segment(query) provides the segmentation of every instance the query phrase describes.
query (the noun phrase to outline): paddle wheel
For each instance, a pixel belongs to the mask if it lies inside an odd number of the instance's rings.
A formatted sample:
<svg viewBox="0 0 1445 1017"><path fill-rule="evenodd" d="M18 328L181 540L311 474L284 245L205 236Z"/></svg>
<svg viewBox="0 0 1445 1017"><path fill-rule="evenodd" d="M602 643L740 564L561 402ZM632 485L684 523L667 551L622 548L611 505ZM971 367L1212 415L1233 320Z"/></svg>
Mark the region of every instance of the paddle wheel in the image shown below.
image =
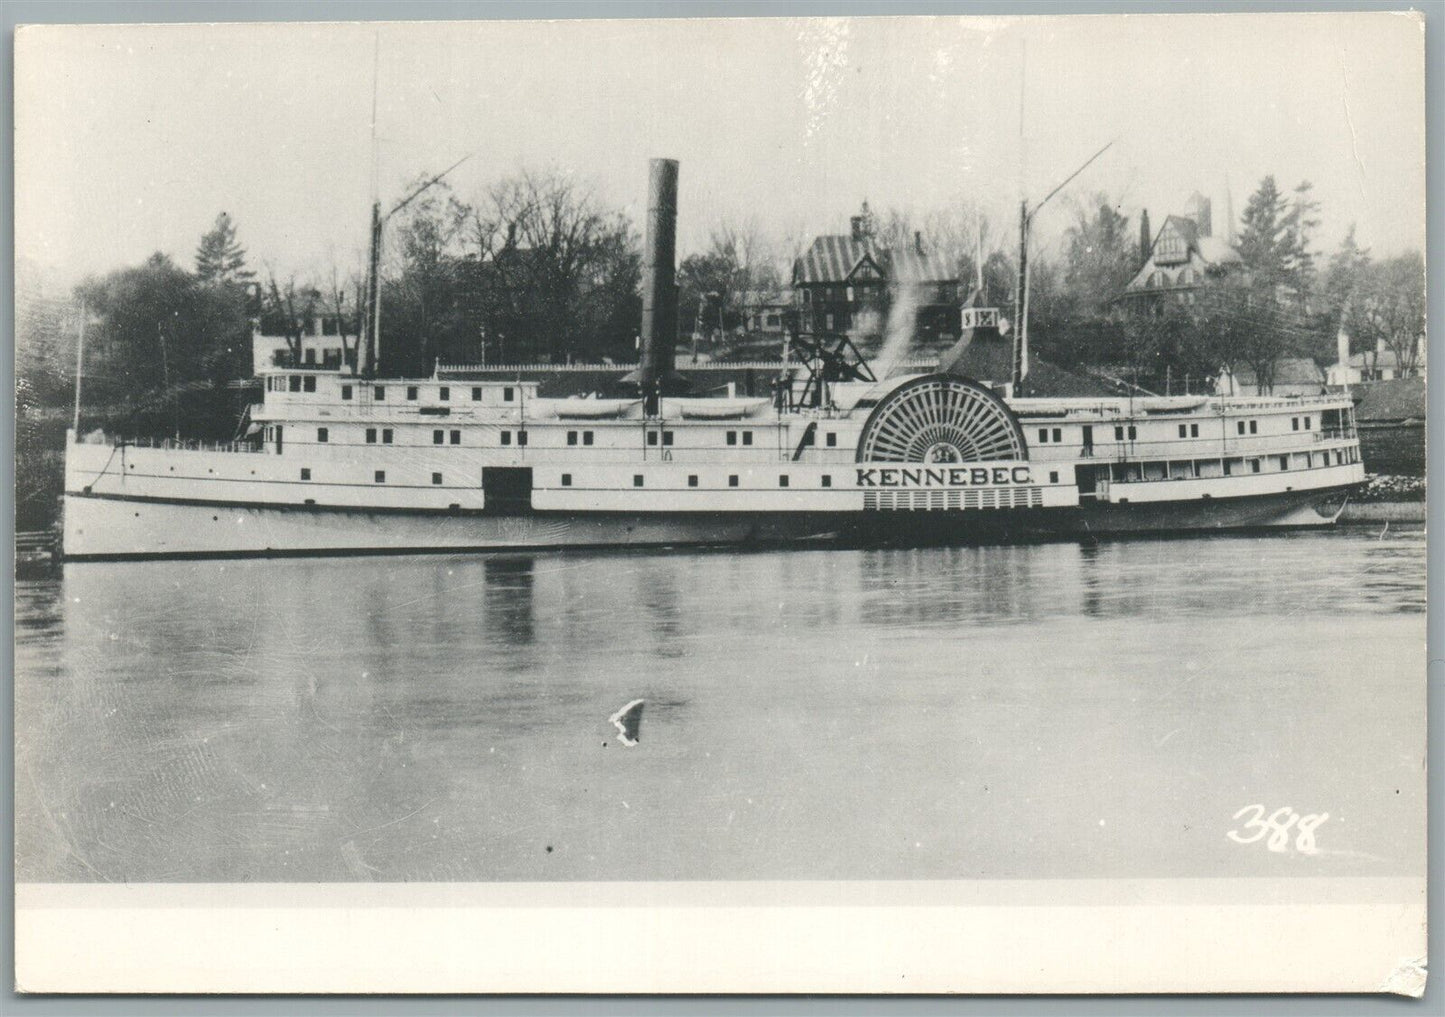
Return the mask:
<svg viewBox="0 0 1445 1017"><path fill-rule="evenodd" d="M859 462L899 462L954 463L982 461L1027 460L1027 444L1016 416L1000 398L979 383L956 376L933 374L914 379L895 388L875 406L860 435L857 456Z"/></svg>

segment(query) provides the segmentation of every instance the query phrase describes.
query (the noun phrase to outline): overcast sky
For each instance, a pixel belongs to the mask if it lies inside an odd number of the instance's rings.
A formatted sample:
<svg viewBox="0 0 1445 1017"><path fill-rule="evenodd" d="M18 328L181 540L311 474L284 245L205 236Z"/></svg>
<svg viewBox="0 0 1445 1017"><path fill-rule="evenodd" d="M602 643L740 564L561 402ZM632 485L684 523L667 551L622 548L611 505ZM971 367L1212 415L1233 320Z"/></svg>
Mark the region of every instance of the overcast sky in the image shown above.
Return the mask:
<svg viewBox="0 0 1445 1017"><path fill-rule="evenodd" d="M1213 198L1218 233L1229 183L1236 216L1263 174L1274 173L1284 188L1308 178L1322 207L1321 245L1332 249L1351 222L1379 255L1425 246L1423 34L1417 20L1386 13L815 20L717 20L197 26L49 26L20 32L16 56L17 251L62 281L131 264L160 249L189 267L197 240L222 208L234 217L253 264L301 274L360 268L369 206L373 49L379 37L379 178L383 200L400 198L408 181L475 152L451 179L464 199L520 167L551 167L575 176L641 224L649 156L681 160L679 239L682 254L699 248L717 222L753 220L776 241L845 230L859 203L919 210L979 201L1004 222L1017 205L1021 148L1027 192L1038 199L1108 140L1116 144L1040 216L1044 245L1068 223L1067 197L1107 191L1133 219L1146 206L1156 225L1197 190ZM1020 54L1025 54L1026 144L1019 142Z"/></svg>

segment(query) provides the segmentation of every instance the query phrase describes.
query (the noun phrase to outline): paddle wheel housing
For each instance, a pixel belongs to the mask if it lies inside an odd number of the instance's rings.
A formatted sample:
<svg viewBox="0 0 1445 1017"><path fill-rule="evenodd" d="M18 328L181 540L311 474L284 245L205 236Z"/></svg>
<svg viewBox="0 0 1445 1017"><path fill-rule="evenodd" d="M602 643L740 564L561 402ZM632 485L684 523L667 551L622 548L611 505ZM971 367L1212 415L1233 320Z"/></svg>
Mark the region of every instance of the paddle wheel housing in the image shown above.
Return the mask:
<svg viewBox="0 0 1445 1017"><path fill-rule="evenodd" d="M1027 443L1016 415L999 397L978 382L952 375L931 374L906 382L888 393L873 409L861 432L857 452L858 462L932 462L937 463L1021 460L1028 459Z"/></svg>

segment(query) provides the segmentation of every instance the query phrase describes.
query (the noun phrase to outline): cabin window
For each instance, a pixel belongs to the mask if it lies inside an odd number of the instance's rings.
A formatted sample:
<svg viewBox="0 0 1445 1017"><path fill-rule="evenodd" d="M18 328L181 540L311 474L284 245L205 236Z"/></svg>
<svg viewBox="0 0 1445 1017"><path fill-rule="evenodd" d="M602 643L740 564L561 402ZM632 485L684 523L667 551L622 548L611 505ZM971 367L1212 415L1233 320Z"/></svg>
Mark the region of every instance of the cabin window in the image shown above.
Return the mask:
<svg viewBox="0 0 1445 1017"><path fill-rule="evenodd" d="M742 440L742 444L746 446L751 446L753 443L753 435L751 431L743 431L741 434Z"/></svg>
<svg viewBox="0 0 1445 1017"><path fill-rule="evenodd" d="M1257 421L1251 420L1249 423L1249 433L1252 435L1257 433Z"/></svg>
<svg viewBox="0 0 1445 1017"><path fill-rule="evenodd" d="M1187 438L1187 425L1183 424L1178 424L1178 438Z"/></svg>
<svg viewBox="0 0 1445 1017"><path fill-rule="evenodd" d="M737 431L728 431L726 434L726 444L729 446L735 446L737 443Z"/></svg>
<svg viewBox="0 0 1445 1017"><path fill-rule="evenodd" d="M472 401L480 401L482 397L482 388L479 386L475 386L471 388L471 397Z"/></svg>
<svg viewBox="0 0 1445 1017"><path fill-rule="evenodd" d="M662 442L664 446L672 446L674 442L674 432L670 430L664 430L662 433Z"/></svg>
<svg viewBox="0 0 1445 1017"><path fill-rule="evenodd" d="M789 487L789 476L785 474L779 476L779 487L784 488Z"/></svg>
<svg viewBox="0 0 1445 1017"><path fill-rule="evenodd" d="M520 446L526 446L528 443L528 433L524 430L519 430L517 433L517 444Z"/></svg>
<svg viewBox="0 0 1445 1017"><path fill-rule="evenodd" d="M688 487L694 488L698 486L699 479L697 475L688 475Z"/></svg>
<svg viewBox="0 0 1445 1017"><path fill-rule="evenodd" d="M561 486L566 487L570 487L572 483L572 475L565 473L561 475Z"/></svg>
<svg viewBox="0 0 1445 1017"><path fill-rule="evenodd" d="M1303 428L1307 431L1311 430L1311 418L1307 416L1304 419Z"/></svg>
<svg viewBox="0 0 1445 1017"><path fill-rule="evenodd" d="M1133 425L1129 425L1127 429L1127 435L1129 440L1135 440L1137 437L1137 428Z"/></svg>
<svg viewBox="0 0 1445 1017"><path fill-rule="evenodd" d="M382 443L389 444L393 442L393 433L392 429L382 429Z"/></svg>
<svg viewBox="0 0 1445 1017"><path fill-rule="evenodd" d="M1241 435L1245 434L1246 428L1245 422L1241 420L1237 422L1237 433Z"/></svg>
<svg viewBox="0 0 1445 1017"><path fill-rule="evenodd" d="M1261 459L1250 459L1249 463L1252 473L1261 473Z"/></svg>
<svg viewBox="0 0 1445 1017"><path fill-rule="evenodd" d="M504 387L503 392L503 399L507 402L512 402L515 398L515 389L512 387Z"/></svg>
<svg viewBox="0 0 1445 1017"><path fill-rule="evenodd" d="M502 446L507 446L511 444L512 436L510 431L504 430L500 432L500 438Z"/></svg>
<svg viewBox="0 0 1445 1017"><path fill-rule="evenodd" d="M633 476L633 487L642 487L644 483L644 476L639 474Z"/></svg>
<svg viewBox="0 0 1445 1017"><path fill-rule="evenodd" d="M433 430L433 443L439 445L444 443L444 430Z"/></svg>
<svg viewBox="0 0 1445 1017"><path fill-rule="evenodd" d="M316 393L316 378L313 376L308 376L304 378L304 391L308 393Z"/></svg>
<svg viewBox="0 0 1445 1017"><path fill-rule="evenodd" d="M432 485L441 485L443 482L443 475L439 472L432 472Z"/></svg>
<svg viewBox="0 0 1445 1017"><path fill-rule="evenodd" d="M374 483L384 483L386 479L386 474L384 470L377 470L374 474Z"/></svg>
<svg viewBox="0 0 1445 1017"><path fill-rule="evenodd" d="M1049 477L1049 481L1052 485L1058 483L1059 475L1057 471L1050 471Z"/></svg>
<svg viewBox="0 0 1445 1017"><path fill-rule="evenodd" d="M299 392L301 388L301 380L299 376L289 376L289 392Z"/></svg>
<svg viewBox="0 0 1445 1017"><path fill-rule="evenodd" d="M831 475L825 475L827 474L821 476L821 486L825 488L830 488L832 485L832 479Z"/></svg>
<svg viewBox="0 0 1445 1017"><path fill-rule="evenodd" d="M831 448L837 446L837 434L833 432L828 432L826 435L826 446Z"/></svg>
<svg viewBox="0 0 1445 1017"><path fill-rule="evenodd" d="M341 399L345 401L353 399L353 385L341 385Z"/></svg>
<svg viewBox="0 0 1445 1017"><path fill-rule="evenodd" d="M646 444L650 446L656 446L658 443L658 432L650 430L646 432Z"/></svg>
<svg viewBox="0 0 1445 1017"><path fill-rule="evenodd" d="M386 390L384 386L374 386L373 391L373 399L376 401L384 401Z"/></svg>
<svg viewBox="0 0 1445 1017"><path fill-rule="evenodd" d="M407 386L407 399L410 401L415 401L418 397L418 386Z"/></svg>
<svg viewBox="0 0 1445 1017"><path fill-rule="evenodd" d="M366 428L365 439L367 443L375 443L377 439L377 430L374 428Z"/></svg>
<svg viewBox="0 0 1445 1017"><path fill-rule="evenodd" d="M1052 432L1052 441L1059 444L1062 440L1062 435L1061 428L1054 428Z"/></svg>
<svg viewBox="0 0 1445 1017"><path fill-rule="evenodd" d="M461 434L460 430L454 430L449 431L449 442L453 445L459 445L461 441Z"/></svg>
<svg viewBox="0 0 1445 1017"><path fill-rule="evenodd" d="M1289 467L1288 455L1281 455L1279 458L1279 467L1281 471L1288 471Z"/></svg>
<svg viewBox="0 0 1445 1017"><path fill-rule="evenodd" d="M1040 443L1047 443L1049 440L1049 430L1046 428L1040 428L1038 431L1038 439Z"/></svg>
<svg viewBox="0 0 1445 1017"><path fill-rule="evenodd" d="M1300 428L1300 421L1298 417L1294 417L1291 421L1292 425L1292 430L1297 432Z"/></svg>
<svg viewBox="0 0 1445 1017"><path fill-rule="evenodd" d="M1231 467L1231 462L1228 460L1223 460L1223 472L1224 476L1230 476L1232 472Z"/></svg>
<svg viewBox="0 0 1445 1017"><path fill-rule="evenodd" d="M1199 436L1199 424L1190 424L1190 436L1196 438Z"/></svg>
<svg viewBox="0 0 1445 1017"><path fill-rule="evenodd" d="M816 444L816 432L809 430L804 433L802 440L802 446L812 446Z"/></svg>
<svg viewBox="0 0 1445 1017"><path fill-rule="evenodd" d="M584 446L591 446L594 442L594 432L589 430L583 432L583 442Z"/></svg>
<svg viewBox="0 0 1445 1017"><path fill-rule="evenodd" d="M329 429L325 427L319 427L317 430L317 439L318 443L327 443L329 440Z"/></svg>
<svg viewBox="0 0 1445 1017"><path fill-rule="evenodd" d="M450 397L450 390L448 386L439 387L438 394L439 400L444 401L449 401Z"/></svg>
<svg viewBox="0 0 1445 1017"><path fill-rule="evenodd" d="M303 481L309 481L311 478L311 472L310 468L300 468L300 479Z"/></svg>
<svg viewBox="0 0 1445 1017"><path fill-rule="evenodd" d="M578 432L574 431L567 431L567 445L574 446L578 444Z"/></svg>
<svg viewBox="0 0 1445 1017"><path fill-rule="evenodd" d="M735 488L739 486L739 479L738 475L729 475L729 487Z"/></svg>

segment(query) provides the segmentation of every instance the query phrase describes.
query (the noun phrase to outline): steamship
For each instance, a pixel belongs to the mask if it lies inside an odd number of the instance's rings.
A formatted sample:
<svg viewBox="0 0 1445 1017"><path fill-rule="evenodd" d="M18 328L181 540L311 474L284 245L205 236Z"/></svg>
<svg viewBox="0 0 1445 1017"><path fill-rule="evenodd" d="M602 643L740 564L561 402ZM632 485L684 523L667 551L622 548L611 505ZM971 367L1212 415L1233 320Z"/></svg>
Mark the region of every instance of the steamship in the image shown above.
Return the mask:
<svg viewBox="0 0 1445 1017"><path fill-rule="evenodd" d="M962 350L1001 328L997 309L965 307L959 342L932 372L878 378L845 336L795 335L772 395L691 395L675 371L676 301L674 282L677 163L655 159L650 169L641 361L613 392L549 399L535 382L438 368L430 378L383 378L374 373L377 330L370 321L353 365L305 346L299 355L258 333L255 364L263 399L248 410L248 432L236 443L136 440L70 430L66 453L62 549L68 559L98 559L444 552L583 547L818 544L851 546L991 542L1128 534L1330 525L1363 471L1350 396L1046 398L1019 394L1015 379L979 379L957 373Z"/></svg>

